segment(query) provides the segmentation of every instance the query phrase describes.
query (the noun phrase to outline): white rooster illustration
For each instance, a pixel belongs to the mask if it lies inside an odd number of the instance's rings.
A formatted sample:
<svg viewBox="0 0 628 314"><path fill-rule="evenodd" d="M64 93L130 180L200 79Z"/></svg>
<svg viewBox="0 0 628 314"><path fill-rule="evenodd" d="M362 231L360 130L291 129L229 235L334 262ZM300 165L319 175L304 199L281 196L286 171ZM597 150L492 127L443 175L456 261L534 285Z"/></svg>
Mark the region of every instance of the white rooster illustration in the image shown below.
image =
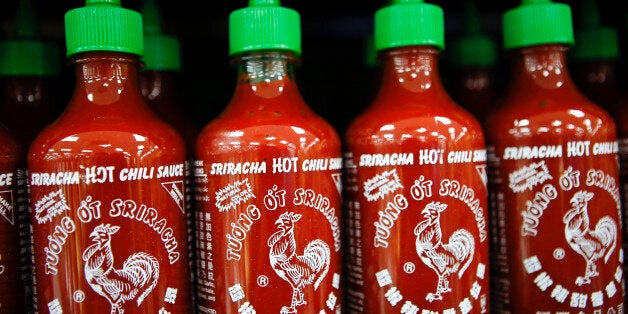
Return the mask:
<svg viewBox="0 0 628 314"><path fill-rule="evenodd" d="M296 250L297 244L294 237L294 223L301 219L302 215L291 212L285 212L277 219L276 223L278 230L268 239L268 245L270 248L269 256L271 265L279 277L289 282L293 289L292 300L290 306L284 306L281 311L282 314L293 313L297 313L296 307L307 303L303 298L303 288L314 283L314 289L316 290L324 278L328 271L330 263L330 249L328 245L320 239L316 239L308 243L305 248L302 255L297 255Z"/></svg>
<svg viewBox="0 0 628 314"><path fill-rule="evenodd" d="M425 219L418 224L414 230L416 237L416 251L422 262L434 270L438 276L438 281L436 291L427 295L425 299L431 302L435 300L442 300L442 293L451 292L449 285L449 275L457 272L459 279L469 266L473 259L475 244L474 239L471 233L464 229L457 229L449 238L448 243L442 243L442 233L440 223L440 213L447 209L447 204L442 204L438 202L431 202L420 212L424 215Z"/></svg>
<svg viewBox="0 0 628 314"><path fill-rule="evenodd" d="M605 264L609 259L616 246L617 225L613 219L609 216L602 217L597 223L594 230L590 230L590 225L587 205L589 200L593 198L594 194L590 192L582 190L577 192L570 200L572 207L563 217L565 237L572 249L584 257L586 263L586 267L584 276L580 276L576 279L575 283L580 286L591 282L591 278L599 275L596 264L597 260L603 257Z"/></svg>
<svg viewBox="0 0 628 314"><path fill-rule="evenodd" d="M125 260L121 269L114 269L113 264L114 258L111 249L111 235L119 231L120 227L107 224L102 224L94 228L90 236L94 243L83 251L82 259L85 263L84 271L87 281L95 292L106 298L111 304L111 314L124 313L123 305L126 301L135 300L138 306L155 287L159 276L159 264L156 258L144 252L139 252L132 255Z"/></svg>

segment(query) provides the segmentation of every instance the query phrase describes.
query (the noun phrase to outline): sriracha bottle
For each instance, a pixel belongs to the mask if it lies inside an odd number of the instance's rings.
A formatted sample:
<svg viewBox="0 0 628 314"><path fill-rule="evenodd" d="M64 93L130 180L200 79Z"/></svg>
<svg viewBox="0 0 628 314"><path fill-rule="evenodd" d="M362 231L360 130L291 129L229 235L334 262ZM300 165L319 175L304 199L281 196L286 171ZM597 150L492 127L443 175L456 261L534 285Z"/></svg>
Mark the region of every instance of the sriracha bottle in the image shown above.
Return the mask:
<svg viewBox="0 0 628 314"><path fill-rule="evenodd" d="M420 311L482 313L488 312L489 269L486 170L486 154L483 131L478 120L451 100L440 80L437 57L444 47L444 17L441 7L418 0L394 0L391 5L379 9L375 15L375 48L379 53L382 70L379 92L365 111L353 121L345 135L346 148L345 159L347 203L348 248L346 304L345 309L350 313L416 313Z"/></svg>
<svg viewBox="0 0 628 314"><path fill-rule="evenodd" d="M570 9L568 5L547 0L523 0L521 5L506 12L503 17L503 44L511 63L509 83L496 111L487 118L485 126L489 151L492 230L495 247L493 268L492 309L499 312L523 313L558 312L611 313L623 311L624 280L622 274L622 232L616 128L612 117L600 107L583 96L571 80L567 65L566 50L574 43Z"/></svg>
<svg viewBox="0 0 628 314"><path fill-rule="evenodd" d="M36 13L30 0L19 0L15 21L15 33L13 37L0 43L0 83L3 89L2 100L0 107L0 121L16 135L20 143L26 150L31 143L41 130L50 124L58 115L58 92L54 89L60 85L56 82L61 75L61 67L63 60L56 44L41 38L38 28Z"/></svg>
<svg viewBox="0 0 628 314"><path fill-rule="evenodd" d="M449 53L445 59L450 68L449 77L452 98L461 106L472 113L480 122L492 111L498 96L497 76L497 62L499 56L496 45L490 36L481 33L479 15L473 1L465 1L464 34L452 40L448 49Z"/></svg>
<svg viewBox="0 0 628 314"><path fill-rule="evenodd" d="M30 252L30 239L20 233L27 231L20 224L28 226L27 191L24 152L15 135L0 123L0 309L7 313L30 313L32 295L31 290L30 270L28 266L31 262L30 256L24 252ZM26 219L21 217L26 214Z"/></svg>
<svg viewBox="0 0 628 314"><path fill-rule="evenodd" d="M578 23L574 33L575 45L568 56L573 74L573 79L576 86L585 96L612 115L617 112L625 95L620 86L617 75L619 63L619 41L616 29L601 25L598 8L593 0L580 1Z"/></svg>
<svg viewBox="0 0 628 314"><path fill-rule="evenodd" d="M192 156L196 141L196 137L200 129L197 124L185 111L179 92L179 85L182 63L179 40L162 32L162 21L159 9L156 5L155 0L145 0L142 9L142 15L144 24L144 51L143 58L144 66L140 74L140 85L142 93L151 108L156 112L159 117L177 129L183 137L186 143L188 155Z"/></svg>
<svg viewBox="0 0 628 314"><path fill-rule="evenodd" d="M300 95L295 79L294 69L301 55L300 20L298 12L280 5L278 0L250 0L248 7L233 11L229 18L229 51L238 72L235 90L230 102L218 117L209 122L202 130L197 141L195 168L197 220L198 309L203 313L335 313L341 309L341 181L342 163L340 139L331 125L311 110Z"/></svg>
<svg viewBox="0 0 628 314"><path fill-rule="evenodd" d="M68 11L65 16L67 54L75 67L76 84L71 101L62 115L36 138L29 151L28 161L34 244L36 286L39 311L54 313L86 313L96 311L112 313L189 313L193 310L188 255L184 190L186 151L183 139L175 129L158 119L146 104L140 91L138 70L143 49L141 14L122 8L119 0L86 0L86 6Z"/></svg>

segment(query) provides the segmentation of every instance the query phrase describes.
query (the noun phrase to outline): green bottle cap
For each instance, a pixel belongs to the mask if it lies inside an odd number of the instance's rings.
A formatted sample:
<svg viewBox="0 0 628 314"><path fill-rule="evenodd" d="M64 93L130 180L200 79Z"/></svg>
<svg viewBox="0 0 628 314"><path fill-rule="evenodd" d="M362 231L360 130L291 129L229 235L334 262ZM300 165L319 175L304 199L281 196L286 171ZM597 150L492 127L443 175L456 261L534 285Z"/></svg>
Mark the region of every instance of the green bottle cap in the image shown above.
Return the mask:
<svg viewBox="0 0 628 314"><path fill-rule="evenodd" d="M374 27L375 39L375 49L379 51L390 48L406 46L425 45L435 46L443 50L445 45L444 38L444 15L442 9L438 6L426 3L422 0L392 0L391 4L378 10L375 15Z"/></svg>
<svg viewBox="0 0 628 314"><path fill-rule="evenodd" d="M61 72L61 57L59 48L51 42L47 42L40 39L37 27L37 17L33 6L31 0L21 0L18 5L15 21L15 34L14 38L0 42L0 76L58 76Z"/></svg>
<svg viewBox="0 0 628 314"><path fill-rule="evenodd" d="M142 18L138 12L121 7L120 0L86 0L85 7L73 9L65 13L65 30L67 51L65 55L70 56L77 53L92 51L106 51L130 53L139 55L143 55L143 41Z"/></svg>
<svg viewBox="0 0 628 314"><path fill-rule="evenodd" d="M301 55L301 34L300 17L299 13L292 9L281 7L279 0L249 0L249 6L233 11L229 17L229 54L232 55L248 51L265 50L288 50L293 52L297 55Z"/></svg>
<svg viewBox="0 0 628 314"><path fill-rule="evenodd" d="M377 52L374 48L374 39L372 35L366 38L364 42L364 63L366 67L371 68L376 67L378 63L377 58Z"/></svg>
<svg viewBox="0 0 628 314"><path fill-rule="evenodd" d="M549 0L522 0L522 4L518 7L507 11L503 17L503 42L505 50L516 48L546 44L557 44L574 45L574 40L571 10L567 4L559 3L553 3Z"/></svg>
<svg viewBox="0 0 628 314"><path fill-rule="evenodd" d="M455 66L493 66L497 62L498 54L498 48L494 41L489 37L481 33L480 26L479 15L473 1L467 0L465 3L464 28L464 32L462 36L452 41L449 49L450 59L450 63Z"/></svg>
<svg viewBox="0 0 628 314"><path fill-rule="evenodd" d="M617 32L614 28L601 26L598 8L593 0L582 1L578 17L579 25L575 32L575 45L570 55L571 60L613 59L619 58L619 45Z"/></svg>
<svg viewBox="0 0 628 314"><path fill-rule="evenodd" d="M144 51L143 60L145 64L144 70L170 70L177 71L181 69L181 61L179 41L174 37L162 34L162 30L161 26L162 20L159 10L153 0L145 0L142 10L142 14L144 25Z"/></svg>

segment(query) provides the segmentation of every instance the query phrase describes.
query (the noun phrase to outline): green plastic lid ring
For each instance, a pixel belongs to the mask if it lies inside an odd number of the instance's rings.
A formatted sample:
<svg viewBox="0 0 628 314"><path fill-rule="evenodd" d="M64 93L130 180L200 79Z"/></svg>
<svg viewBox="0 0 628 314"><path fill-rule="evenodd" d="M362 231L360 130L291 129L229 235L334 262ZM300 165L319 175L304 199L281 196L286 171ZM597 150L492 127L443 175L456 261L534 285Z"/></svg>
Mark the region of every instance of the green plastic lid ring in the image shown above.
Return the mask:
<svg viewBox="0 0 628 314"><path fill-rule="evenodd" d="M143 35L142 18L139 12L120 7L120 0L87 0L85 7L70 10L65 15L66 55L70 56L77 53L92 51L106 51L130 53L139 55L143 55Z"/></svg>
<svg viewBox="0 0 628 314"><path fill-rule="evenodd" d="M440 49L444 49L445 45L444 34L444 15L442 9L438 6L431 4L424 3L423 0L393 0L391 4L378 10L375 14L374 28L375 38L375 49L378 51L396 47L422 45L436 46Z"/></svg>
<svg viewBox="0 0 628 314"><path fill-rule="evenodd" d="M301 25L299 13L295 10L280 6L280 0L250 0L248 7L239 9L232 12L229 17L229 55L232 55L248 51L271 50L288 50L294 52L297 56L301 55Z"/></svg>
<svg viewBox="0 0 628 314"><path fill-rule="evenodd" d="M494 66L498 60L498 48L495 42L490 37L485 35L481 32L479 14L476 9L475 4L472 0L467 0L465 3L464 28L464 33L459 38L455 38L449 45L448 51L451 58L449 61L453 66L468 66L487 67Z"/></svg>
<svg viewBox="0 0 628 314"><path fill-rule="evenodd" d="M144 25L144 51L143 60L145 64L144 70L154 70L159 71L164 70L179 71L181 67L180 45L177 38L163 34L161 25L162 21L160 12L154 0L145 0L142 10L142 14Z"/></svg>
<svg viewBox="0 0 628 314"><path fill-rule="evenodd" d="M614 28L603 26L600 21L599 10L593 0L585 0L581 2L580 11L578 17L579 26L575 30L575 45L571 52L570 57L573 60L583 61L586 60L615 59L619 58L619 41L617 32Z"/></svg>
<svg viewBox="0 0 628 314"><path fill-rule="evenodd" d="M15 38L0 42L0 76L39 76L43 77L60 75L62 58L59 47L51 42L43 41L39 36L36 13L32 4L31 0L20 0L16 14L15 23Z"/></svg>
<svg viewBox="0 0 628 314"><path fill-rule="evenodd" d="M567 4L559 3L553 3L549 0L523 0L520 6L506 12L503 17L503 45L506 50L511 49L546 44L557 44L574 45L574 39L571 10Z"/></svg>

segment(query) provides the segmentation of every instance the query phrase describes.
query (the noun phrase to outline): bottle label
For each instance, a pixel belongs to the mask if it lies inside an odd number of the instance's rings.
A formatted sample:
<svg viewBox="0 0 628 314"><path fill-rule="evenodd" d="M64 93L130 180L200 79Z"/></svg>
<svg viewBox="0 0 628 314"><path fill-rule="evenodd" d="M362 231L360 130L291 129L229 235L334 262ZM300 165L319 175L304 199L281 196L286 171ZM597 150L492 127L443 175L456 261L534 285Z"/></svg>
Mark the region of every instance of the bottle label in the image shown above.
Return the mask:
<svg viewBox="0 0 628 314"><path fill-rule="evenodd" d="M621 203L619 189L617 159L618 145L616 141L571 141L564 144L529 146L490 147L489 159L492 170L491 194L492 214L495 218L493 242L495 246L493 266L496 271L495 282L495 302L507 308L524 308L540 312L566 310L575 313L580 311L623 312L623 261L621 229ZM519 300L516 296L523 296L527 299Z"/></svg>
<svg viewBox="0 0 628 314"><path fill-rule="evenodd" d="M86 308L110 308L112 312L132 312L145 311L147 306L158 309L161 313L190 311L191 289L189 270L186 225L185 184L185 167L183 162L156 166L126 167L115 164L82 164L64 163L62 171L49 171L58 168L51 164L39 163L33 165L29 178L33 214L35 255L39 308L50 313L77 312Z"/></svg>
<svg viewBox="0 0 628 314"><path fill-rule="evenodd" d="M347 174L348 214L346 218L348 251L352 253L347 266L349 287L348 308L356 312L451 313L488 313L488 232L486 176L486 151L482 149L460 150L438 149L421 149L413 151L376 154L360 149L345 154L345 170ZM378 152L386 149L378 147Z"/></svg>
<svg viewBox="0 0 628 314"><path fill-rule="evenodd" d="M29 237L25 234L28 230L28 193L25 178L26 170L18 169L17 164L10 163L0 163L0 284L0 307L3 311L14 312L24 311L29 299L33 297L31 288L32 280L30 280L30 252Z"/></svg>
<svg viewBox="0 0 628 314"><path fill-rule="evenodd" d="M241 162L228 162L230 156L219 156L195 161L195 192L198 209L196 219L197 240L198 290L199 310L204 313L236 312L241 313L295 313L299 312L332 313L340 311L341 295L340 285L341 263L341 181L342 159L338 157L322 158L301 158L297 157L271 158ZM272 296L273 302L267 302Z"/></svg>

